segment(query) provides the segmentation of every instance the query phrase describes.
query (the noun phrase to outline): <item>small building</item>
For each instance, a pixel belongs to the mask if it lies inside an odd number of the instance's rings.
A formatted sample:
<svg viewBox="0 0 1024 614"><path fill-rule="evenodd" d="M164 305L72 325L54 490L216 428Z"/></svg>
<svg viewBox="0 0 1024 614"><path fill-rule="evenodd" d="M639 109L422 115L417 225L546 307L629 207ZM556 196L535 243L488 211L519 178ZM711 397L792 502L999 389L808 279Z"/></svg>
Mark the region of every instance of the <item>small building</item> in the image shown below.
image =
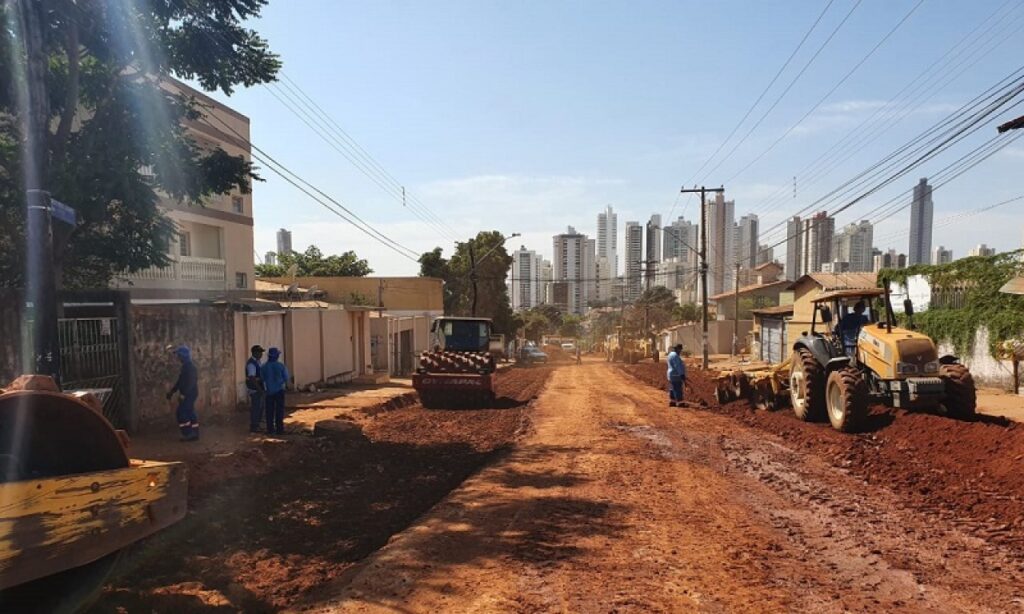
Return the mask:
<svg viewBox="0 0 1024 614"><path fill-rule="evenodd" d="M793 340L805 332L809 332L814 308L812 300L820 294L827 291L846 289L873 289L877 287L877 277L875 273L861 272L851 273L812 273L804 275L792 283L787 289L793 293L793 314L786 326L787 340ZM787 346L786 359L789 354Z"/></svg>
<svg viewBox="0 0 1024 614"><path fill-rule="evenodd" d="M301 276L296 278L280 277L267 277L260 280L286 286L294 285L301 288L316 288L325 293L326 299L333 303L368 306L394 316L425 316L433 318L440 317L444 313L443 290L443 280L431 277L324 277Z"/></svg>
<svg viewBox="0 0 1024 614"><path fill-rule="evenodd" d="M780 294L790 286L790 282L783 280L756 284L742 287L738 290L739 300L749 299L753 300L756 307L768 307L778 305L780 301ZM715 303L719 319L731 320L735 318L736 301L737 291L729 291L709 297L709 300Z"/></svg>
<svg viewBox="0 0 1024 614"><path fill-rule="evenodd" d="M386 374L392 377L408 377L415 371L418 355L429 349L431 318L426 316L395 316L387 313L381 314L373 312L370 318L371 344L371 354L374 373Z"/></svg>
<svg viewBox="0 0 1024 614"><path fill-rule="evenodd" d="M755 358L773 364L789 360L789 340L787 327L788 321L792 318L794 309L792 304L752 310L753 322L751 355Z"/></svg>

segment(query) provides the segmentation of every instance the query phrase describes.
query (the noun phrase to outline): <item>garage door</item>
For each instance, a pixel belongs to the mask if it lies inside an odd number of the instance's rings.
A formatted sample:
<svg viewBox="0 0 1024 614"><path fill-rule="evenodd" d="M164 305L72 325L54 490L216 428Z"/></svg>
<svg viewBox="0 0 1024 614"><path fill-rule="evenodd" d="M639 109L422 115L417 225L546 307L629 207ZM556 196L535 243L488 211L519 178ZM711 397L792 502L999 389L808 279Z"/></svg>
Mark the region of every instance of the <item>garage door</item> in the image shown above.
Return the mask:
<svg viewBox="0 0 1024 614"><path fill-rule="evenodd" d="M783 351L784 344L783 339L784 324L782 320L766 319L762 321L761 330L761 345L762 359L771 363L777 363L782 361L784 352Z"/></svg>

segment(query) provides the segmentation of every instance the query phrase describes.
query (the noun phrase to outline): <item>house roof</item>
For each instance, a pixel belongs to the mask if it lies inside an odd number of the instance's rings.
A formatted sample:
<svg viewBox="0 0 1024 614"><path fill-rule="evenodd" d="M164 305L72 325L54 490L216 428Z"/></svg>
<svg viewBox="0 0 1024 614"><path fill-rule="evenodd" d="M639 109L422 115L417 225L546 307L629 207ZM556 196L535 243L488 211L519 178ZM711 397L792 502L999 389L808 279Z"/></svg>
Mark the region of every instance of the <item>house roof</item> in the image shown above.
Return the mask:
<svg viewBox="0 0 1024 614"><path fill-rule="evenodd" d="M1017 277L1012 279L1000 288L1000 292L1004 293L1013 294L1024 295L1024 277Z"/></svg>
<svg viewBox="0 0 1024 614"><path fill-rule="evenodd" d="M289 294L290 285L257 278L254 281L254 288L258 293L269 294L280 294L285 295ZM290 293L296 296L302 296L312 293L311 296L322 296L326 293L319 289L311 290L310 288L296 287Z"/></svg>
<svg viewBox="0 0 1024 614"><path fill-rule="evenodd" d="M741 297L748 294L753 294L759 291L785 290L791 283L785 280L781 280L764 284L754 284L739 288L739 294ZM735 297L737 291L733 290L708 297L711 300L718 301L724 299Z"/></svg>
<svg viewBox="0 0 1024 614"><path fill-rule="evenodd" d="M783 305L771 307L756 309L751 310L751 313L756 316L780 316L791 315L794 311L794 304L789 304L787 305Z"/></svg>
<svg viewBox="0 0 1024 614"><path fill-rule="evenodd" d="M810 278L824 291L847 289L864 289L877 287L877 275L873 272L827 273L818 272L806 274L790 284L789 289L794 289Z"/></svg>
<svg viewBox="0 0 1024 614"><path fill-rule="evenodd" d="M771 262L766 262L759 265L754 268L755 271L759 271L764 269L768 267L774 267L779 269L783 269L782 265L773 261L769 261Z"/></svg>
<svg viewBox="0 0 1024 614"><path fill-rule="evenodd" d="M827 291L814 297L813 302L817 303L831 300L835 298L850 298L873 297L881 296L885 294L885 290L878 288L865 288L861 289L848 289Z"/></svg>

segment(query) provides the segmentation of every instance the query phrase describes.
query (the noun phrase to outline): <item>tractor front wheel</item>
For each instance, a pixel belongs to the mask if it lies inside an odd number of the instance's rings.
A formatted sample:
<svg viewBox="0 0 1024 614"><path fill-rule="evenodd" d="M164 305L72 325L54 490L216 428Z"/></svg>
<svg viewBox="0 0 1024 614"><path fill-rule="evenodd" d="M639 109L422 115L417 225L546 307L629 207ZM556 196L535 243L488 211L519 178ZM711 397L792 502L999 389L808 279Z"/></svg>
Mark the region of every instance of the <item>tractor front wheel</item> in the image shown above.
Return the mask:
<svg viewBox="0 0 1024 614"><path fill-rule="evenodd" d="M821 419L825 412L825 374L823 368L807 348L798 348L793 353L791 358L790 379L790 395L794 413L799 420L806 421L816 421Z"/></svg>
<svg viewBox="0 0 1024 614"><path fill-rule="evenodd" d="M976 414L977 397L975 384L972 375L966 367L960 364L949 364L940 366L940 373L945 383L946 399L943 405L947 416L961 420L974 418Z"/></svg>
<svg viewBox="0 0 1024 614"><path fill-rule="evenodd" d="M869 394L867 384L864 378L857 369L850 367L845 367L834 371L828 377L826 389L826 400L829 420L833 427L842 432L853 432L862 426L867 415Z"/></svg>

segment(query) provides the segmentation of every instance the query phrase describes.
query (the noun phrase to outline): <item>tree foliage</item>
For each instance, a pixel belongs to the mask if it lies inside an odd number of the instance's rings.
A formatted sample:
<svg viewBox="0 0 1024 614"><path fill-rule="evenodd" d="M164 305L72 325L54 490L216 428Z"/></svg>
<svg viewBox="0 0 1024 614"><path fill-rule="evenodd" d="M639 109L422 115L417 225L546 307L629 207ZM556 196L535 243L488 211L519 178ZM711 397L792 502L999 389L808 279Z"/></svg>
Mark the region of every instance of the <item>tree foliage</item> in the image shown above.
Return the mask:
<svg viewBox="0 0 1024 614"><path fill-rule="evenodd" d="M55 198L77 209L78 226L55 250L55 263L66 287L104 287L115 274L168 264L167 245L176 227L157 205L162 195L182 205L199 206L211 196L237 190L247 192L256 176L249 161L221 150L200 148L183 125L200 119L202 105L194 98L172 93L160 84L167 75L196 80L204 88L229 94L237 87L273 81L280 64L263 39L242 25L245 20L258 17L267 0L134 0L130 2L83 2L79 0L5 0L0 6L0 247L6 256L0 264L0 285L23 285L25 244L24 195L26 172L38 172L40 182ZM20 144L30 139L42 145L32 160L26 160ZM41 40L37 53L26 53L25 40ZM32 105L17 104L26 92L33 93Z"/></svg>
<svg viewBox="0 0 1024 614"><path fill-rule="evenodd" d="M883 269L878 276L880 286L887 281L904 285L911 276L922 275L928 279L934 293L955 290L963 292L962 304L954 308L937 304L914 316L914 325L937 341L950 341L958 353L969 353L973 348L979 327L987 328L989 335L989 351L992 356L1001 356L1005 342L1017 339L1024 335L1024 296L1001 293L999 289L1012 278L1024 275L1023 250L986 257L967 257L942 265L916 265L903 269Z"/></svg>
<svg viewBox="0 0 1024 614"><path fill-rule="evenodd" d="M367 260L358 258L354 251L347 251L339 255L324 256L318 247L311 245L302 253L294 252L279 254L275 265L260 264L256 266L256 273L262 277L284 277L288 275L291 267L295 265L296 271L295 275L301 277L311 276L316 277L363 277L373 272L369 266Z"/></svg>
<svg viewBox="0 0 1024 614"><path fill-rule="evenodd" d="M505 282L512 259L504 246L505 238L499 231L481 231L473 238L456 244L456 249L450 259L444 259L442 248L437 248L420 256L421 276L441 277L445 284L445 313L449 315L468 316L473 314L473 283L475 278L477 287L476 296L476 316L492 318L497 333L513 334L517 327L517 321L513 316Z"/></svg>

